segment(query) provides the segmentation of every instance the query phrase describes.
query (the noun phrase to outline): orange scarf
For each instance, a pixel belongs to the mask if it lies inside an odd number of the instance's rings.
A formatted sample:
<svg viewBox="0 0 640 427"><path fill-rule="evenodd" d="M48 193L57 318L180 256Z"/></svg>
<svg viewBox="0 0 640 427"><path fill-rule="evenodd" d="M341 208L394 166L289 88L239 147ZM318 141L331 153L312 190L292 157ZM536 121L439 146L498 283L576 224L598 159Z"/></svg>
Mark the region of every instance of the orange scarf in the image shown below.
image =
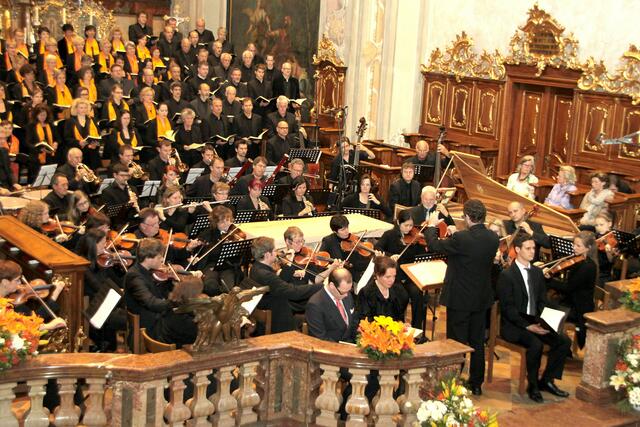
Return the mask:
<svg viewBox="0 0 640 427"><path fill-rule="evenodd" d="M136 74L136 76L139 72L139 66L137 57L133 56L127 55L127 60L130 66L131 74Z"/></svg>
<svg viewBox="0 0 640 427"><path fill-rule="evenodd" d="M12 62L9 54L7 53L4 54L6 69L7 72L12 70L13 69L12 64Z"/></svg>
<svg viewBox="0 0 640 427"><path fill-rule="evenodd" d="M55 87L55 81L53 73L53 70L50 70L45 67L45 73L47 81L46 80L47 86L53 87L54 85Z"/></svg>
<svg viewBox="0 0 640 427"><path fill-rule="evenodd" d="M124 43L120 40L115 40L115 39L111 41L112 43L112 52L118 53L121 52L125 52L125 50Z"/></svg>
<svg viewBox="0 0 640 427"><path fill-rule="evenodd" d="M151 56L149 51L147 47L146 46L141 48L140 46L136 46L136 53L139 60L141 62L145 61L147 59L151 59Z"/></svg>
<svg viewBox="0 0 640 427"><path fill-rule="evenodd" d="M75 51L72 40L70 40L65 37L66 44L67 48L67 54L69 55L74 53Z"/></svg>
<svg viewBox="0 0 640 427"><path fill-rule="evenodd" d="M74 71L78 72L77 71L82 67L82 61L81 63L82 57L82 52L74 52Z"/></svg>
<svg viewBox="0 0 640 427"><path fill-rule="evenodd" d="M93 57L99 54L99 47L98 43L96 39L86 39L85 44L84 52L88 55L92 56Z"/></svg>
<svg viewBox="0 0 640 427"><path fill-rule="evenodd" d="M114 106L113 101L109 101L108 104L108 118L110 121L114 121L118 119L118 115ZM129 107L126 102L124 102L124 101L120 103L125 111L129 111Z"/></svg>
<svg viewBox="0 0 640 427"><path fill-rule="evenodd" d="M17 47L17 52L23 55L24 58L28 59L29 57L29 53L26 44L23 44Z"/></svg>
<svg viewBox="0 0 640 427"><path fill-rule="evenodd" d="M89 126L89 132L88 136L99 137L99 134L96 126L94 122L90 117L86 117L87 122L88 120ZM74 127L74 136L78 142L84 139L85 139L80 133L79 129L78 129L77 125L75 126Z"/></svg>
<svg viewBox="0 0 640 427"><path fill-rule="evenodd" d="M60 89L56 84L56 93L57 97L56 98L57 102L56 103L63 106L70 106L72 103L72 97L70 91L66 85L65 84L63 89Z"/></svg>
<svg viewBox="0 0 640 427"><path fill-rule="evenodd" d="M38 122L36 125L36 131L38 138L37 143L42 142L47 142L53 149L53 141L51 129L48 123L43 126ZM46 155L47 155L46 151L40 151L38 155L39 163L42 164L46 164Z"/></svg>
<svg viewBox="0 0 640 427"><path fill-rule="evenodd" d="M144 103L144 105L147 115L147 120L151 120L155 118L156 118L156 111L155 106L152 101L148 103Z"/></svg>
<svg viewBox="0 0 640 427"><path fill-rule="evenodd" d="M130 131L130 137L131 135L130 144L133 147L137 147L138 143L136 136L134 131ZM125 145L125 144L122 138L122 131L117 132L117 140L119 145Z"/></svg>
<svg viewBox="0 0 640 427"><path fill-rule="evenodd" d="M105 52L100 52L99 56L98 57L98 62L100 66L99 72L102 73L109 73L111 65L114 63L114 57L110 54L108 54L108 58L104 53Z"/></svg>
<svg viewBox="0 0 640 427"><path fill-rule="evenodd" d="M46 48L44 41L39 41L38 44L38 53L39 55L43 55L45 52L45 46Z"/></svg>
<svg viewBox="0 0 640 427"><path fill-rule="evenodd" d="M56 60L56 65L57 69L59 69L63 68L63 64L61 59L58 53L55 54Z"/></svg>
<svg viewBox="0 0 640 427"><path fill-rule="evenodd" d="M15 135L11 135L10 140L5 142L3 145L8 151L10 155L11 154L15 155L19 153L19 149L20 143L18 139Z"/></svg>
<svg viewBox="0 0 640 427"><path fill-rule="evenodd" d="M168 133L168 132L172 131L172 127L169 119L167 118L163 119L159 117L156 118L157 124L157 137L161 137Z"/></svg>
<svg viewBox="0 0 640 427"><path fill-rule="evenodd" d="M87 88L83 80L80 80L79 83L80 86L89 90L89 101L94 104L97 100L97 89L93 79L92 78Z"/></svg>

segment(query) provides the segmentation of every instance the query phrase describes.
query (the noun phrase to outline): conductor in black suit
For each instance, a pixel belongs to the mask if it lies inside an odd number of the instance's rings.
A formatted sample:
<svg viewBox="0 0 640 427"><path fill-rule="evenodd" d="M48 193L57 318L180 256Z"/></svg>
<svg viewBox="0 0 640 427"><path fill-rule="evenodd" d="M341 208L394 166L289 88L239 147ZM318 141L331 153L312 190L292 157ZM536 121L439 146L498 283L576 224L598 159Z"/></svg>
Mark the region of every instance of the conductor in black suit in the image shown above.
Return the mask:
<svg viewBox="0 0 640 427"><path fill-rule="evenodd" d="M561 379L566 358L570 355L571 340L562 333L551 332L532 321L530 316L538 317L547 304L545 280L541 269L532 265L536 250L536 245L532 236L524 232L519 232L513 239L516 255L515 261L500 274L497 287L500 304L501 318L501 337L510 342L526 347L526 361L528 380L528 395L535 402L542 403L543 399L540 390L547 391L559 397L568 397L568 393L558 388L554 383L554 379ZM538 377L544 343L550 346L546 367L539 381Z"/></svg>
<svg viewBox="0 0 640 427"><path fill-rule="evenodd" d="M467 229L455 233L447 239L439 240L436 226L440 221L436 213L430 215L425 233L427 244L431 251L445 253L448 257L448 265L444 280L444 285L441 296L441 303L447 307L447 337L471 346L474 351L471 356L469 384L473 395L482 395L481 386L484 380L485 359L484 352L484 343L486 324L486 313L493 303L494 299L491 283L491 272L494 258L499 245L499 238L495 233L485 227L486 208L480 200L471 199L464 203L463 211Z"/></svg>
<svg viewBox="0 0 640 427"><path fill-rule="evenodd" d="M309 328L310 335L323 340L335 342L341 341L348 342L355 342L356 331L358 324L358 315L355 310L354 300L351 292L352 286L352 277L350 272L344 268L338 268L331 272L327 285L313 295L308 301L306 309L306 318Z"/></svg>

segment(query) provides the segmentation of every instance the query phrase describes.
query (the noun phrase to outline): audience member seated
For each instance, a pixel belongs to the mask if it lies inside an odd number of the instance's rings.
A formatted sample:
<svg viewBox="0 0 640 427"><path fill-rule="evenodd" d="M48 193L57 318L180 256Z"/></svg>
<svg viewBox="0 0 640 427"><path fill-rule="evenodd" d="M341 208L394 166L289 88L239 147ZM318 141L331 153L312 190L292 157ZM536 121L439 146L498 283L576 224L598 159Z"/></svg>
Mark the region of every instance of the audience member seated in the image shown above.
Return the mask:
<svg viewBox="0 0 640 427"><path fill-rule="evenodd" d="M575 185L576 179L575 169L571 166L567 165L563 165L559 169L556 182L544 202L547 205L559 207L565 209L574 209L570 199L571 193L577 190Z"/></svg>
<svg viewBox="0 0 640 427"><path fill-rule="evenodd" d="M538 182L538 178L534 175L535 165L535 156L527 155L521 158L517 165L516 172L509 176L506 187L510 190L524 197L535 199L535 186Z"/></svg>
<svg viewBox="0 0 640 427"><path fill-rule="evenodd" d="M612 202L614 197L614 192L607 187L609 182L606 174L602 172L596 172L591 175L591 189L584 197L579 207L587 211L580 220L580 225L590 226L594 226L596 217L602 212L608 210L608 204Z"/></svg>

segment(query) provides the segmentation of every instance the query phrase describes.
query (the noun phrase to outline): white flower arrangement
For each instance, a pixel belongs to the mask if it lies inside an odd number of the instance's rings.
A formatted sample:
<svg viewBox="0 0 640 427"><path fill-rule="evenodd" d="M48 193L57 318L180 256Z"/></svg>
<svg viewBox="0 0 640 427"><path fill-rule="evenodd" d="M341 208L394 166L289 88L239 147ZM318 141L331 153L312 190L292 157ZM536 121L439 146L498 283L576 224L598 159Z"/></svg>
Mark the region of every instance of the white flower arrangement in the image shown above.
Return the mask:
<svg viewBox="0 0 640 427"><path fill-rule="evenodd" d="M640 334L636 334L624 340L620 344L618 354L618 358L614 368L614 372L609 378L609 384L617 391L623 390L627 398L620 402L623 408L631 407L636 410L640 411Z"/></svg>

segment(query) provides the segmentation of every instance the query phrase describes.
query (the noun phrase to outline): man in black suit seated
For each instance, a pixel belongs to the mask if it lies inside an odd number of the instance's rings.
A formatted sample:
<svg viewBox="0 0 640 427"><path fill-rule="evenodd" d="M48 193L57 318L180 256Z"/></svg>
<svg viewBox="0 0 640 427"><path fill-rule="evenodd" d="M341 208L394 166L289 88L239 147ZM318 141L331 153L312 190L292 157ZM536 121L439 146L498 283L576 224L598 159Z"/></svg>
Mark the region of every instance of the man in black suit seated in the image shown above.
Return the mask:
<svg viewBox="0 0 640 427"><path fill-rule="evenodd" d="M129 26L128 30L128 34L129 40L136 42L142 35L146 35L150 37L152 34L152 28L149 26L147 24L148 17L146 12L139 12L137 16L137 22Z"/></svg>
<svg viewBox="0 0 640 427"><path fill-rule="evenodd" d="M294 180L299 177L303 175L305 166L303 159L295 158L290 160L288 166L288 174L284 175L276 180L276 184L283 185L292 185Z"/></svg>
<svg viewBox="0 0 640 427"><path fill-rule="evenodd" d="M248 143L246 139L238 139L234 141L235 156L224 161L224 166L230 168L238 167L242 167L248 159L247 157L248 149ZM251 168L250 166L246 173L251 173Z"/></svg>
<svg viewBox="0 0 640 427"><path fill-rule="evenodd" d="M309 300L306 307L306 318L310 335L323 340L335 342L341 341L348 342L354 342L359 318L351 291L352 287L352 275L346 268L337 268L330 273L328 282L323 289L315 293Z"/></svg>
<svg viewBox="0 0 640 427"><path fill-rule="evenodd" d="M412 207L417 205L420 203L421 195L421 186L419 182L413 179L415 174L415 169L413 164L409 162L402 163L401 177L394 181L389 188L389 209L393 212L396 204L399 204L403 206Z"/></svg>
<svg viewBox="0 0 640 427"><path fill-rule="evenodd" d="M431 215L436 211L439 219L444 221L448 227L455 227L455 223L444 205L436 203L436 189L432 186L426 186L422 188L420 196L420 204L410 209L414 224L418 226L428 220Z"/></svg>
<svg viewBox="0 0 640 427"><path fill-rule="evenodd" d="M231 190L230 195L244 195L249 194L249 182L255 179L259 179L264 183L267 178L265 174L265 170L268 164L268 162L266 158L262 156L259 156L254 159L253 163L253 167L250 173L248 171L241 177L237 181Z"/></svg>
<svg viewBox="0 0 640 427"><path fill-rule="evenodd" d="M112 174L114 181L102 191L102 202L108 206L123 205L122 209L117 217L112 219L115 226L121 226L124 222L134 219L134 209L139 211L136 194L133 189L129 186L128 182L131 177L131 175L128 167L122 164L115 164L112 168Z"/></svg>
<svg viewBox="0 0 640 427"><path fill-rule="evenodd" d="M212 197L212 186L218 182L224 182L223 173L224 175L224 161L218 157L214 157L209 165L210 173L197 177L193 183L189 187L186 194L190 197Z"/></svg>
<svg viewBox="0 0 640 427"><path fill-rule="evenodd" d="M127 310L140 316L140 327L151 331L162 316L167 315L174 305L167 297L172 287L171 282L165 282L157 283L152 274L152 270L159 268L163 264L164 246L160 240L153 238L144 238L138 245L136 262L127 272L124 279L125 291L125 299Z"/></svg>
<svg viewBox="0 0 640 427"><path fill-rule="evenodd" d="M171 142L164 139L158 142L158 146L156 148L158 155L151 160L147 165L147 169L149 173L149 180L153 180L158 181L162 180L162 178L166 170L166 167L169 166L169 160L171 156L173 150Z"/></svg>
<svg viewBox="0 0 640 427"><path fill-rule="evenodd" d="M434 213L430 215L425 233L428 248L432 251L445 253L448 257L448 266L444 280L444 285L441 296L441 304L447 307L446 318L447 337L471 346L474 350L471 357L469 383L473 395L482 395L481 386L484 380L485 359L484 350L487 311L492 305L494 300L491 282L491 273L493 262L499 243L499 237L485 226L486 209L482 202L476 199L471 199L464 203L463 211L467 229L455 233L447 239L439 240L437 226L440 220L438 214Z"/></svg>
<svg viewBox="0 0 640 427"><path fill-rule="evenodd" d="M298 145L293 136L289 134L289 126L286 121L283 120L278 123L276 130L276 134L268 140L266 148L266 156L270 163L270 164L274 165L278 164L285 154L288 154L291 148L298 148Z"/></svg>
<svg viewBox="0 0 640 427"><path fill-rule="evenodd" d="M414 164L423 165L434 167L435 163L436 153L433 151L429 151L429 146L427 142L423 140L421 140L416 143L416 155L406 160L406 161ZM450 161L449 152L444 145L440 144L438 147L438 151L440 154L441 162L441 166L444 170Z"/></svg>
<svg viewBox="0 0 640 427"><path fill-rule="evenodd" d="M48 205L51 216L57 215L61 220L66 218L67 210L69 209L71 196L68 191L69 186L69 182L66 176L60 173L55 173L51 182L52 191L42 200Z"/></svg>
<svg viewBox="0 0 640 427"><path fill-rule="evenodd" d="M501 272L498 280L497 289L501 314L500 336L510 342L526 347L526 361L528 381L528 395L534 402L543 403L543 398L539 390L547 391L559 397L568 397L568 393L558 388L554 383L554 379L561 379L566 358L570 355L571 341L563 332L549 331L530 319L538 317L547 305L545 280L541 269L531 264L536 254L536 245L533 237L529 233L518 232L512 241L516 252L516 258L511 266ZM545 369L540 380L538 376L544 343L550 346Z"/></svg>
<svg viewBox="0 0 640 427"><path fill-rule="evenodd" d="M502 220L507 234L513 234L520 228L532 236L536 244L536 255L534 261L538 261L540 247L547 248L551 247L550 237L545 232L542 225L529 219L528 218L527 212L521 202L513 201L508 206L508 213L511 220Z"/></svg>
<svg viewBox="0 0 640 427"><path fill-rule="evenodd" d="M290 331L295 328L293 313L289 302L308 299L322 288L322 284L312 284L295 286L281 279L273 269L272 265L277 259L274 240L268 237L257 237L252 243L251 252L255 260L248 277L262 286L269 286L269 291L263 297L258 305L259 309L272 310L272 333Z"/></svg>

